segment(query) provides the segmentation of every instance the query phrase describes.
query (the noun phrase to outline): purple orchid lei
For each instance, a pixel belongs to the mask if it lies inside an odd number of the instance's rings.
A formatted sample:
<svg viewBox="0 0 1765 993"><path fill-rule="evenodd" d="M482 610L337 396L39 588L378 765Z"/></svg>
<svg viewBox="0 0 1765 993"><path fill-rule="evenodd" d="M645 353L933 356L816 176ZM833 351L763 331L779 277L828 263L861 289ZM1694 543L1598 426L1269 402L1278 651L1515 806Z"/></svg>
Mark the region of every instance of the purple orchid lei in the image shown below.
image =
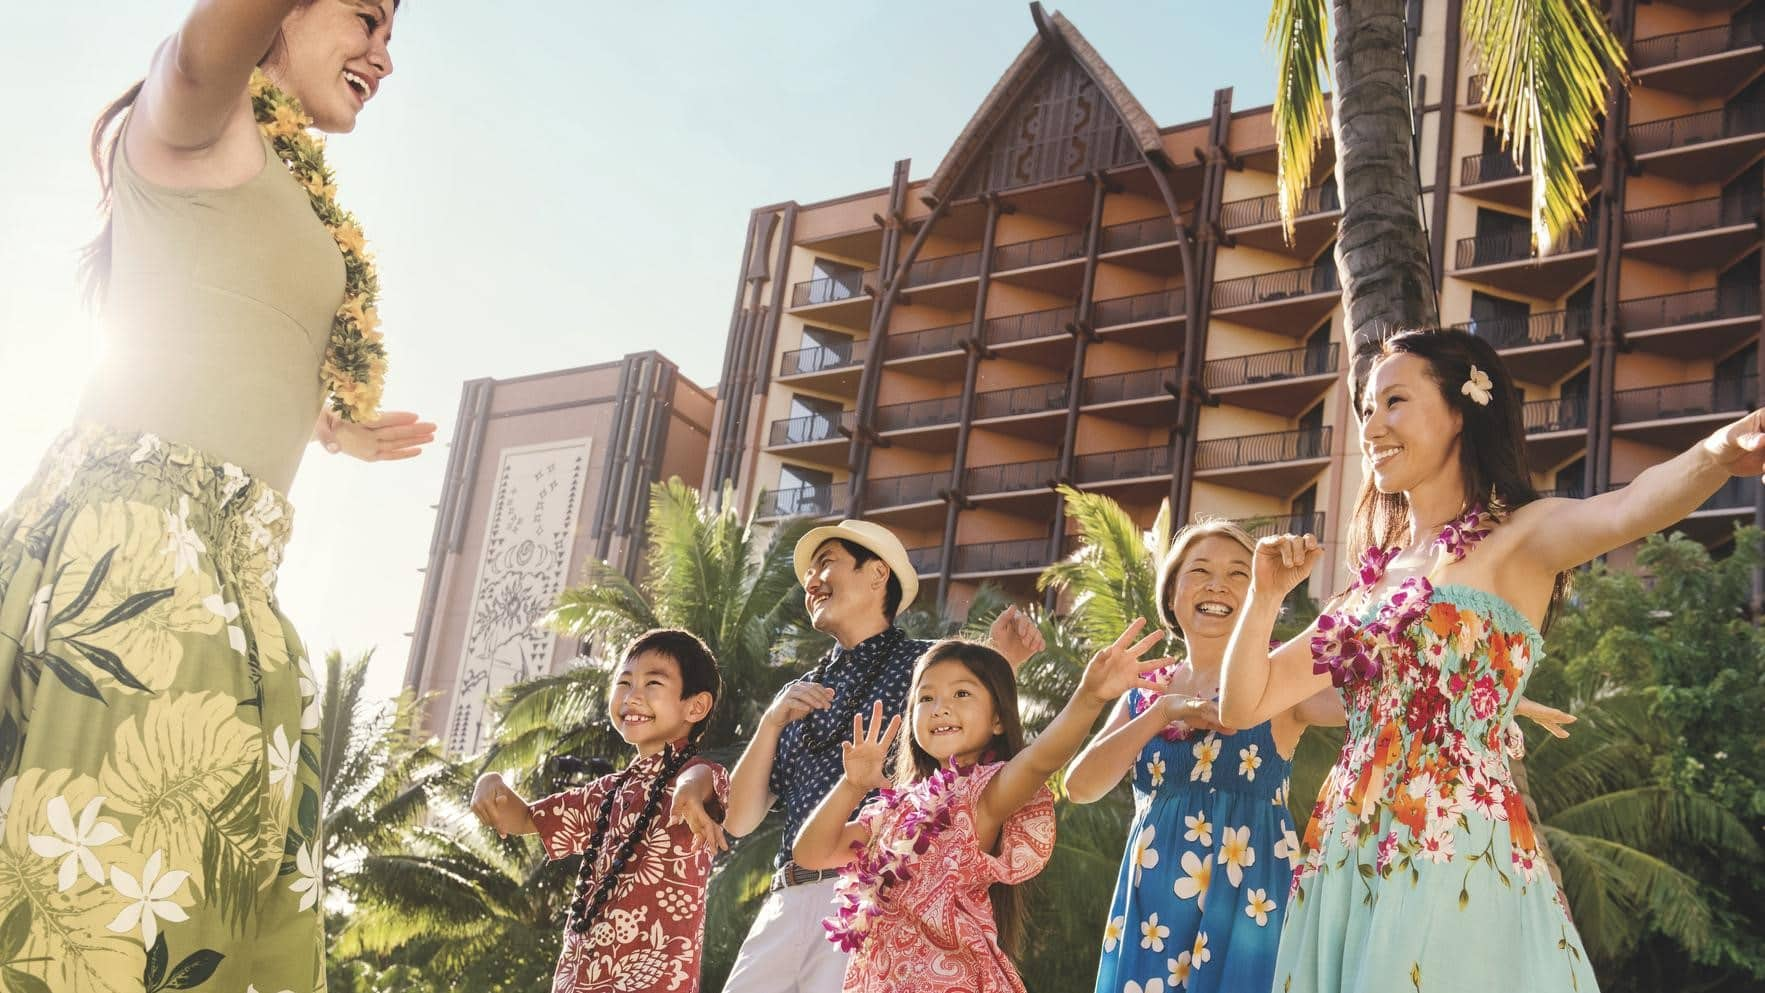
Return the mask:
<svg viewBox="0 0 1765 993"><path fill-rule="evenodd" d="M954 817L954 798L958 781L973 770L952 763L905 789L884 788L878 795L887 808L906 808L888 841L874 836L869 844L854 842L854 858L843 870L835 889L835 914L821 922L830 940L847 953L860 949L882 911L882 902L889 888L912 878L914 860L929 851L935 838L952 824Z"/></svg>
<svg viewBox="0 0 1765 993"><path fill-rule="evenodd" d="M1381 657L1391 648L1391 643L1426 611L1435 589L1427 577L1417 576L1407 579L1387 595L1371 620L1361 623L1353 613L1343 608L1321 615L1311 644L1314 674L1329 674L1334 687L1341 688L1377 679L1382 671ZM1445 525L1433 544L1459 561L1490 532L1483 508L1475 505L1459 518ZM1400 549L1369 548L1362 553L1358 581L1344 593L1377 586Z"/></svg>

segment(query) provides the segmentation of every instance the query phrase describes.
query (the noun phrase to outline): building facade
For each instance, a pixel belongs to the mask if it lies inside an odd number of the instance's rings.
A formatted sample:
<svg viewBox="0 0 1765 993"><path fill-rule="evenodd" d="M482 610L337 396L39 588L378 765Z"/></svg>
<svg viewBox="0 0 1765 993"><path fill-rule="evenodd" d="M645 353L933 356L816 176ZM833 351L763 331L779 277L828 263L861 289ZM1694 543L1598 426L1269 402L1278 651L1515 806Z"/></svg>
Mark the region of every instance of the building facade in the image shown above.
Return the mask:
<svg viewBox="0 0 1765 993"><path fill-rule="evenodd" d="M714 397L681 375L673 363L655 352L643 352L615 362L504 380L476 379L463 387L404 684L422 695L434 693L425 721L451 754L473 754L486 743L489 704L509 683L556 672L578 654L577 643L535 626L565 586L579 579L587 562L607 561L635 580L641 565L649 485L675 475L695 486L702 480Z"/></svg>
<svg viewBox="0 0 1765 993"><path fill-rule="evenodd" d="M1327 142L1290 241L1283 237L1276 206L1274 133L1269 108L1234 109L1231 89L1217 90L1208 119L1160 126L1070 21L1032 6L1036 32L928 178L911 179L911 162L896 161L886 186L819 203L779 203L753 210L741 264L705 478L709 489L728 482L768 520L801 514L868 517L900 533L936 602L956 612L983 580L1028 595L1037 572L1072 546L1056 482L1111 494L1147 524L1166 498L1180 521L1204 514L1243 520L1255 532L1313 530L1328 550L1311 592L1327 596L1345 581L1349 558L1342 540L1363 472L1348 392L1334 242L1340 211ZM1584 230L1535 259L1526 217L1532 182L1502 149L1481 95L1483 77L1458 28L1461 0L1410 4L1418 163L1442 319L1492 341L1523 385L1531 467L1540 490L1577 495L1614 488L1758 403L1761 263L1760 215L1765 149L1765 26L1751 5L1617 1L1611 13L1631 56L1634 87L1616 94L1584 174L1593 196ZM1713 542L1757 512L1760 486L1738 479L1677 527Z"/></svg>

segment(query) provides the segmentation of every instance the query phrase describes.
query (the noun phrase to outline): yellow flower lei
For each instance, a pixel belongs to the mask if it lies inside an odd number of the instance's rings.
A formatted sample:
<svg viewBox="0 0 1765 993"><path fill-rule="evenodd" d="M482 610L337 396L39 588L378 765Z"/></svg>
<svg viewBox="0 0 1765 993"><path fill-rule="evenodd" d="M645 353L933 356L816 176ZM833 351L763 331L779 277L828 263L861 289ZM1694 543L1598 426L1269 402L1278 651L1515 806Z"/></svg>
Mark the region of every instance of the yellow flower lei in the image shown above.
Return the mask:
<svg viewBox="0 0 1765 993"><path fill-rule="evenodd" d="M376 269L355 216L337 205L333 174L324 162L324 140L306 130L313 124L294 97L278 89L260 69L253 73L249 89L255 118L260 128L299 185L308 195L313 211L334 238L344 258L346 273L344 301L333 321L321 375L331 408L346 421L359 422L374 419L381 398L387 361L376 307L379 289Z"/></svg>

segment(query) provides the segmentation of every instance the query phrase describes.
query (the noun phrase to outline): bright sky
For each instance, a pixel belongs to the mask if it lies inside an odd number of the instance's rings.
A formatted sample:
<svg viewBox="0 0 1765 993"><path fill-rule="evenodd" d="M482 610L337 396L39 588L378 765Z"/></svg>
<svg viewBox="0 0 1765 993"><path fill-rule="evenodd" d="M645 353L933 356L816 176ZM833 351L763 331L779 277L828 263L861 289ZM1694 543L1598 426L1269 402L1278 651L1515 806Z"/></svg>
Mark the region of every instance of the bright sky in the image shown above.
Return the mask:
<svg viewBox="0 0 1765 993"><path fill-rule="evenodd" d="M793 198L803 203L887 185L894 160L912 157L914 178L925 178L1034 28L1020 0L844 0L822 4L618 3L408 0L394 31L395 72L353 133L330 143L342 202L361 218L380 262L390 367L387 406L418 411L442 425L435 450L404 465L369 466L311 451L290 496L297 507L294 539L281 576L281 601L314 652L377 650L373 689L390 696L402 679L431 528L461 383L613 360L630 351L657 348L703 386L716 378L750 208ZM11 500L70 417L97 336L76 301L75 252L95 231L96 184L85 150L94 114L143 71L154 46L178 25L190 0L134 0L101 4L12 4L0 42L0 93L9 119L0 170L0 367L7 403L0 439L0 505ZM1238 110L1266 103L1274 87L1261 4L1075 0L1053 4L1078 26L1162 125L1206 117L1215 87L1233 85Z"/></svg>

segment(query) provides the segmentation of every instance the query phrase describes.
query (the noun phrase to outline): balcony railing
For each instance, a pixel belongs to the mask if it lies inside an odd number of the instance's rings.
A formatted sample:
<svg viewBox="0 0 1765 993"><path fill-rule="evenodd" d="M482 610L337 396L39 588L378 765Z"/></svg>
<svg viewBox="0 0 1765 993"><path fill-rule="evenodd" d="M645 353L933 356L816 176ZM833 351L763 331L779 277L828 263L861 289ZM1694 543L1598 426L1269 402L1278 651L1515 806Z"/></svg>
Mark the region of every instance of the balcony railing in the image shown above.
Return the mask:
<svg viewBox="0 0 1765 993"><path fill-rule="evenodd" d="M902 285L907 288L978 276L980 270L981 254L978 250L955 255L917 261L909 266L903 277Z"/></svg>
<svg viewBox="0 0 1765 993"><path fill-rule="evenodd" d="M1753 508L1761 487L1759 480L1752 476L1733 476L1700 505L1697 512L1728 511L1740 510Z"/></svg>
<svg viewBox="0 0 1765 993"><path fill-rule="evenodd" d="M961 411L961 396L948 397L879 406L875 412L876 430L881 431L900 430L944 425L954 423L959 419Z"/></svg>
<svg viewBox="0 0 1765 993"><path fill-rule="evenodd" d="M976 420L1044 412L1065 407L1068 402L1069 382L1063 381L978 393L975 397L974 416Z"/></svg>
<svg viewBox="0 0 1765 993"><path fill-rule="evenodd" d="M1038 568L1048 564L1048 538L1034 538L957 546L955 550L953 573L988 573Z"/></svg>
<svg viewBox="0 0 1765 993"><path fill-rule="evenodd" d="M909 563L918 574L929 574L937 572L941 569L942 557L942 548L937 546L907 549L907 555Z"/></svg>
<svg viewBox="0 0 1765 993"><path fill-rule="evenodd" d="M1167 214L1161 216L1130 222L1126 222L1105 227L1101 233L1100 252L1107 253L1174 241L1176 237L1176 224Z"/></svg>
<svg viewBox="0 0 1765 993"><path fill-rule="evenodd" d="M1591 311L1585 308L1576 308L1509 317L1480 318L1460 324L1455 327L1484 339L1498 350L1564 342L1580 338L1592 329Z"/></svg>
<svg viewBox="0 0 1765 993"><path fill-rule="evenodd" d="M1758 285L1749 283L1621 301L1619 305L1619 324L1626 332L1633 332L1737 318L1757 316L1760 310L1760 296Z"/></svg>
<svg viewBox="0 0 1765 993"><path fill-rule="evenodd" d="M1714 110L1633 124L1628 128L1627 137L1633 154L1642 155L1717 140L1727 139L1765 131L1765 103L1741 103Z"/></svg>
<svg viewBox="0 0 1765 993"><path fill-rule="evenodd" d="M1481 266L1525 260L1532 256L1531 231L1523 228L1507 232L1461 239L1456 246L1455 267L1462 270ZM1580 230L1573 233L1557 249L1555 254L1578 252L1592 249L1595 235L1593 224L1586 224Z"/></svg>
<svg viewBox="0 0 1765 993"><path fill-rule="evenodd" d="M1325 535L1325 514L1321 512L1308 513L1294 513L1234 519L1234 521L1255 539L1285 534L1300 535L1311 534L1322 539Z"/></svg>
<svg viewBox="0 0 1765 993"><path fill-rule="evenodd" d="M1753 223L1757 220L1761 205L1761 193L1757 189L1736 194L1628 211L1623 215L1623 235L1625 242L1643 241Z"/></svg>
<svg viewBox="0 0 1765 993"><path fill-rule="evenodd" d="M762 491L755 514L760 518L772 518L804 515L823 516L831 514L846 503L848 490L846 483L810 485L784 489Z"/></svg>
<svg viewBox="0 0 1765 993"><path fill-rule="evenodd" d="M1076 310L1072 306L988 319L983 326L984 339L987 344L995 346L1023 340L1065 333L1068 325L1076 319Z"/></svg>
<svg viewBox="0 0 1765 993"><path fill-rule="evenodd" d="M1759 394L1757 376L1748 376L1676 384L1667 386L1617 391L1614 395L1614 415L1616 423L1623 424L1744 412L1757 406Z"/></svg>
<svg viewBox="0 0 1765 993"><path fill-rule="evenodd" d="M1461 160L1460 186L1467 186L1519 177L1528 173L1530 165L1515 162L1513 156L1507 152L1494 152L1467 156Z"/></svg>
<svg viewBox="0 0 1765 993"><path fill-rule="evenodd" d="M1541 434L1586 429L1588 422L1588 398L1584 395L1570 395L1561 397L1529 401L1523 404L1522 418L1525 431L1529 434Z"/></svg>
<svg viewBox="0 0 1765 993"><path fill-rule="evenodd" d="M1106 482L1123 479L1164 476L1171 474L1170 447L1162 445L1158 446L1081 455L1075 457L1073 474L1074 481L1081 484Z"/></svg>
<svg viewBox="0 0 1765 993"><path fill-rule="evenodd" d="M1585 498L1585 487L1583 483L1574 483L1545 490L1541 490L1538 495L1542 498L1550 498L1581 499Z"/></svg>
<svg viewBox="0 0 1765 993"><path fill-rule="evenodd" d="M1213 306L1216 311L1246 305L1267 303L1289 298L1338 291L1340 287L1337 269L1332 258L1314 265L1215 282L1213 293Z"/></svg>
<svg viewBox="0 0 1765 993"><path fill-rule="evenodd" d="M864 293L864 278L874 274L876 270L867 270L823 277L798 283L793 287L791 307L798 307L828 303L858 297Z"/></svg>
<svg viewBox="0 0 1765 993"><path fill-rule="evenodd" d="M1183 288L1174 289L1095 301L1091 322L1096 329L1182 316L1186 313Z"/></svg>
<svg viewBox="0 0 1765 993"><path fill-rule="evenodd" d="M1084 378L1081 402L1085 405L1106 404L1166 395L1165 384L1167 371L1155 368L1124 373Z"/></svg>
<svg viewBox="0 0 1765 993"><path fill-rule="evenodd" d="M1058 460L1049 459L1034 461L991 465L970 468L965 471L963 488L966 495L986 495L1044 489L1058 472Z"/></svg>
<svg viewBox="0 0 1765 993"><path fill-rule="evenodd" d="M998 272L1054 263L1085 257L1086 240L1084 231L997 246L995 250L993 271Z"/></svg>
<svg viewBox="0 0 1765 993"><path fill-rule="evenodd" d="M1486 95L1485 91L1488 81L1488 74L1475 74L1468 78L1467 85L1466 105L1473 107L1483 105Z"/></svg>
<svg viewBox="0 0 1765 993"><path fill-rule="evenodd" d="M1760 27L1754 20L1740 19L1728 24L1650 37L1635 41L1632 50L1632 71L1641 71L1683 61L1706 57L1760 44L1761 40Z"/></svg>
<svg viewBox="0 0 1765 993"><path fill-rule="evenodd" d="M1196 447L1196 468L1202 470L1233 468L1324 458L1330 456L1332 427L1326 427L1258 434L1202 441Z"/></svg>
<svg viewBox="0 0 1765 993"><path fill-rule="evenodd" d="M1323 347L1315 346L1258 353L1208 361L1204 368L1204 385L1210 390L1310 376L1336 373L1339 369L1340 344L1331 343Z"/></svg>
<svg viewBox="0 0 1765 993"><path fill-rule="evenodd" d="M828 371L848 367L862 363L867 351L867 342L853 341L837 345L820 345L786 352L782 357L779 372L780 377Z"/></svg>
<svg viewBox="0 0 1765 993"><path fill-rule="evenodd" d="M773 422L770 427L769 446L776 446L811 443L831 440L841 436L841 427L851 419L851 411L837 416L817 414L781 419Z"/></svg>
<svg viewBox="0 0 1765 993"><path fill-rule="evenodd" d="M971 324L963 323L898 334L890 334L885 338L884 353L886 359L899 359L916 357L955 350L960 347L960 343L967 334Z"/></svg>
<svg viewBox="0 0 1765 993"><path fill-rule="evenodd" d="M948 469L936 472L875 478L869 481L866 492L866 502L875 507L889 507L929 501L939 499L941 491L950 489L951 473Z"/></svg>
<svg viewBox="0 0 1765 993"><path fill-rule="evenodd" d="M1278 193L1223 203L1221 209L1221 226L1228 230L1275 223L1280 220ZM1295 218L1339 210L1341 206L1336 185L1332 182L1310 187L1303 192L1295 214Z"/></svg>

